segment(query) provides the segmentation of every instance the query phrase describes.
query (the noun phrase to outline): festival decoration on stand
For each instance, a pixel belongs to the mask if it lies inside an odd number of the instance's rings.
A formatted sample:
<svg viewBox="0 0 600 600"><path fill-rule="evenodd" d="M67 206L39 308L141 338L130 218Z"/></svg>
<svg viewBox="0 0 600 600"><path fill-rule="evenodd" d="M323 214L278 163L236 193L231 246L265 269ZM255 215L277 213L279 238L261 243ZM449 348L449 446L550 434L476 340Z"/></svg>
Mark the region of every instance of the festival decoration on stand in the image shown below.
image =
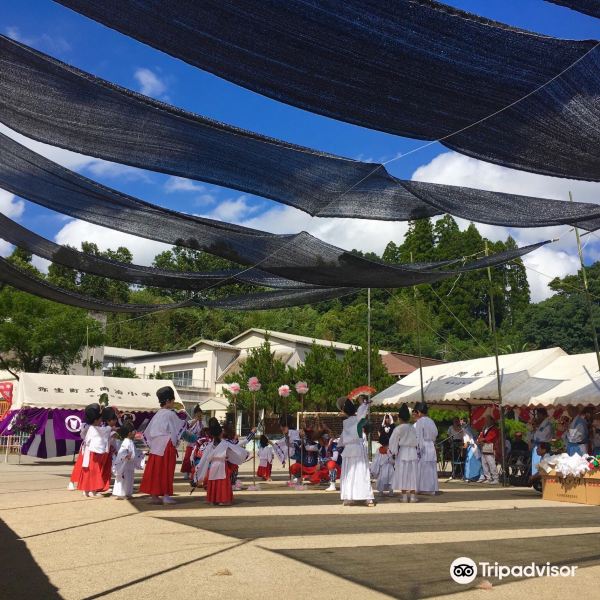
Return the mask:
<svg viewBox="0 0 600 600"><path fill-rule="evenodd" d="M300 397L301 410L302 418L302 427L303 434L305 429L304 406L304 398L309 389L308 384L302 381L298 381L295 386L295 390ZM300 442L300 483L295 487L300 490L305 489L304 483L303 470L303 459L304 441L301 437Z"/></svg>
<svg viewBox="0 0 600 600"><path fill-rule="evenodd" d="M228 385L228 391L232 394L234 403L234 431L237 435L237 396L241 390L240 383L234 382Z"/></svg>
<svg viewBox="0 0 600 600"><path fill-rule="evenodd" d="M252 420L252 427L255 428L256 426L256 394L262 387L260 382L257 377L250 377L248 381L248 389L252 394L253 399ZM253 452L253 485L246 488L250 491L259 491L260 487L256 483L256 447L255 440L253 440L254 451Z"/></svg>
<svg viewBox="0 0 600 600"><path fill-rule="evenodd" d="M285 399L284 408L284 417L286 424L286 428L287 428L289 409L289 403L288 398L291 391L289 385L285 384L278 387L278 393L280 397ZM290 453L289 432L289 428L285 435L286 440L287 452L288 474L288 480L287 485L290 486L291 484L291 464Z"/></svg>

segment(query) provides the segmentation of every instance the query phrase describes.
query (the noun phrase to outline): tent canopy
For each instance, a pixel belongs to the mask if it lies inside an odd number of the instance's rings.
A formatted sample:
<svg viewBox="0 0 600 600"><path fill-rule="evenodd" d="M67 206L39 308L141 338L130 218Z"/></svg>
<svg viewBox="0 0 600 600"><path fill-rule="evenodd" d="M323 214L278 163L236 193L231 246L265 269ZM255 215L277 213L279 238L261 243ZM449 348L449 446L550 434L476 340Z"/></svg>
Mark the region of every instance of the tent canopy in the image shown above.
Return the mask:
<svg viewBox="0 0 600 600"><path fill-rule="evenodd" d="M498 394L495 359L494 356L423 367L423 385L425 400L432 404L455 404L466 405L487 404L498 400ZM499 356L503 397L528 381L533 376L560 357L567 355L560 347L541 350ZM415 371L373 397L373 405L395 405L403 403L413 403L421 400L420 369Z"/></svg>
<svg viewBox="0 0 600 600"><path fill-rule="evenodd" d="M99 401L101 394L106 393L110 404L120 410L135 411L144 411L155 410L159 408L156 392L159 388L169 385L173 388L170 381L98 376L85 376L59 375L40 373L21 373L17 385L17 389L12 406L13 410L25 407L82 409L89 404ZM176 401L181 402L177 391L174 387Z"/></svg>
<svg viewBox="0 0 600 600"><path fill-rule="evenodd" d="M505 404L512 406L537 406L600 405L600 375L596 354L592 353L559 357L504 397Z"/></svg>

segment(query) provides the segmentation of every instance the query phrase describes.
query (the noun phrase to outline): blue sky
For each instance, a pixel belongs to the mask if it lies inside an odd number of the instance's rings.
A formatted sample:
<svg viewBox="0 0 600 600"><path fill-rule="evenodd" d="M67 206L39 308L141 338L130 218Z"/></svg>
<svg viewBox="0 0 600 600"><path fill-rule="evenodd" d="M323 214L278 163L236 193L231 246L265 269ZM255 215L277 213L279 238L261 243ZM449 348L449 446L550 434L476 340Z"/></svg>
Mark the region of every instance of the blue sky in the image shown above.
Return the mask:
<svg viewBox="0 0 600 600"><path fill-rule="evenodd" d="M363 160L384 161L420 146L423 142L372 131L319 116L262 97L181 62L83 17L49 0L22 0L0 3L0 27L3 33L91 73L203 115L258 132L329 152ZM329 219L312 219L288 207L226 189L116 165L36 145L36 149L59 162L105 184L139 197L175 209L241 223L278 232L306 229L333 243L350 248L357 247L380 251L389 239L401 240L406 225ZM461 157L437 144L390 163L388 170L397 176L565 199L567 189L573 188L577 200L600 201L600 184L574 183L512 171ZM600 28L597 20L541 0L454 0L447 4L519 27L558 37L585 39L600 37ZM6 195L0 197L3 210L38 233L62 243L76 244L85 238L114 247L124 242L132 247L137 262L148 263L161 246L152 242L124 238L123 234L108 235L98 228L67 220L62 216ZM549 277L574 272L577 262L572 236L565 236L564 241L530 259L530 279L536 300L547 295L546 283ZM543 231L510 230L521 244L557 236L557 231L547 229ZM589 236L585 252L588 261L600 258L600 239ZM494 239L506 238L508 231L502 228L481 227L485 234Z"/></svg>

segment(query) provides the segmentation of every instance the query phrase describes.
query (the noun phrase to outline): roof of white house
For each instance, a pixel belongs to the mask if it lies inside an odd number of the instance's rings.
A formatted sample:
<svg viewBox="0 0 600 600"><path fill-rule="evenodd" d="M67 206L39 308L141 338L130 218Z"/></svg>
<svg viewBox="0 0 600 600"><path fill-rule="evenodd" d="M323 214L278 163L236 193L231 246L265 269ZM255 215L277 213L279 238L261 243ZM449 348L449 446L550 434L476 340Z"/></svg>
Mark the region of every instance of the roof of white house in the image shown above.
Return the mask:
<svg viewBox="0 0 600 600"><path fill-rule="evenodd" d="M122 358L131 358L151 354L155 354L157 353L144 350L115 347L108 346L104 346L104 357L110 356Z"/></svg>
<svg viewBox="0 0 600 600"><path fill-rule="evenodd" d="M189 346L187 350L195 350L199 346L204 345L220 349L223 349L235 351L239 351L239 348L230 344L201 338Z"/></svg>
<svg viewBox="0 0 600 600"><path fill-rule="evenodd" d="M353 344L349 344L327 340L275 331L271 331L257 328L250 328L228 341L228 344L235 346L236 342L251 334L255 333L263 336L267 335L271 339L278 339L286 341L310 346L314 343L323 346L331 346L336 349L342 350L359 349L360 346Z"/></svg>

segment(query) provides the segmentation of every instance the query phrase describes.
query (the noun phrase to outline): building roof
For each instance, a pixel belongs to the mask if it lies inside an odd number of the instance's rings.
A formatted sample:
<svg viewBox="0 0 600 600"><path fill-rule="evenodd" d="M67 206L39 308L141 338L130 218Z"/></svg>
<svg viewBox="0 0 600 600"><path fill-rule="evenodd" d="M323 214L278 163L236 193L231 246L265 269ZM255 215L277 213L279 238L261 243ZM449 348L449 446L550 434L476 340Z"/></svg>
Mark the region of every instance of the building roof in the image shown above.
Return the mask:
<svg viewBox="0 0 600 600"><path fill-rule="evenodd" d="M336 349L342 350L359 349L360 346L353 344L349 344L327 340L275 331L256 328L250 328L228 341L228 344L235 346L235 343L250 334L255 333L263 336L267 335L272 339L276 338L287 341L306 345L310 346L314 343L322 346L331 346Z"/></svg>
<svg viewBox="0 0 600 600"><path fill-rule="evenodd" d="M121 358L131 358L151 354L156 354L156 353L143 350L127 348L104 346L104 356L116 357Z"/></svg>
<svg viewBox="0 0 600 600"><path fill-rule="evenodd" d="M382 354L381 358L389 374L398 377L403 377L418 369L420 364L418 356L403 353L393 352L389 352L385 354ZM422 357L421 360L423 367L439 364L443 364L445 361L437 359Z"/></svg>
<svg viewBox="0 0 600 600"><path fill-rule="evenodd" d="M204 345L216 348L230 350L235 351L239 351L239 348L235 346L229 344L201 338L189 346L187 350L195 350L199 346Z"/></svg>

